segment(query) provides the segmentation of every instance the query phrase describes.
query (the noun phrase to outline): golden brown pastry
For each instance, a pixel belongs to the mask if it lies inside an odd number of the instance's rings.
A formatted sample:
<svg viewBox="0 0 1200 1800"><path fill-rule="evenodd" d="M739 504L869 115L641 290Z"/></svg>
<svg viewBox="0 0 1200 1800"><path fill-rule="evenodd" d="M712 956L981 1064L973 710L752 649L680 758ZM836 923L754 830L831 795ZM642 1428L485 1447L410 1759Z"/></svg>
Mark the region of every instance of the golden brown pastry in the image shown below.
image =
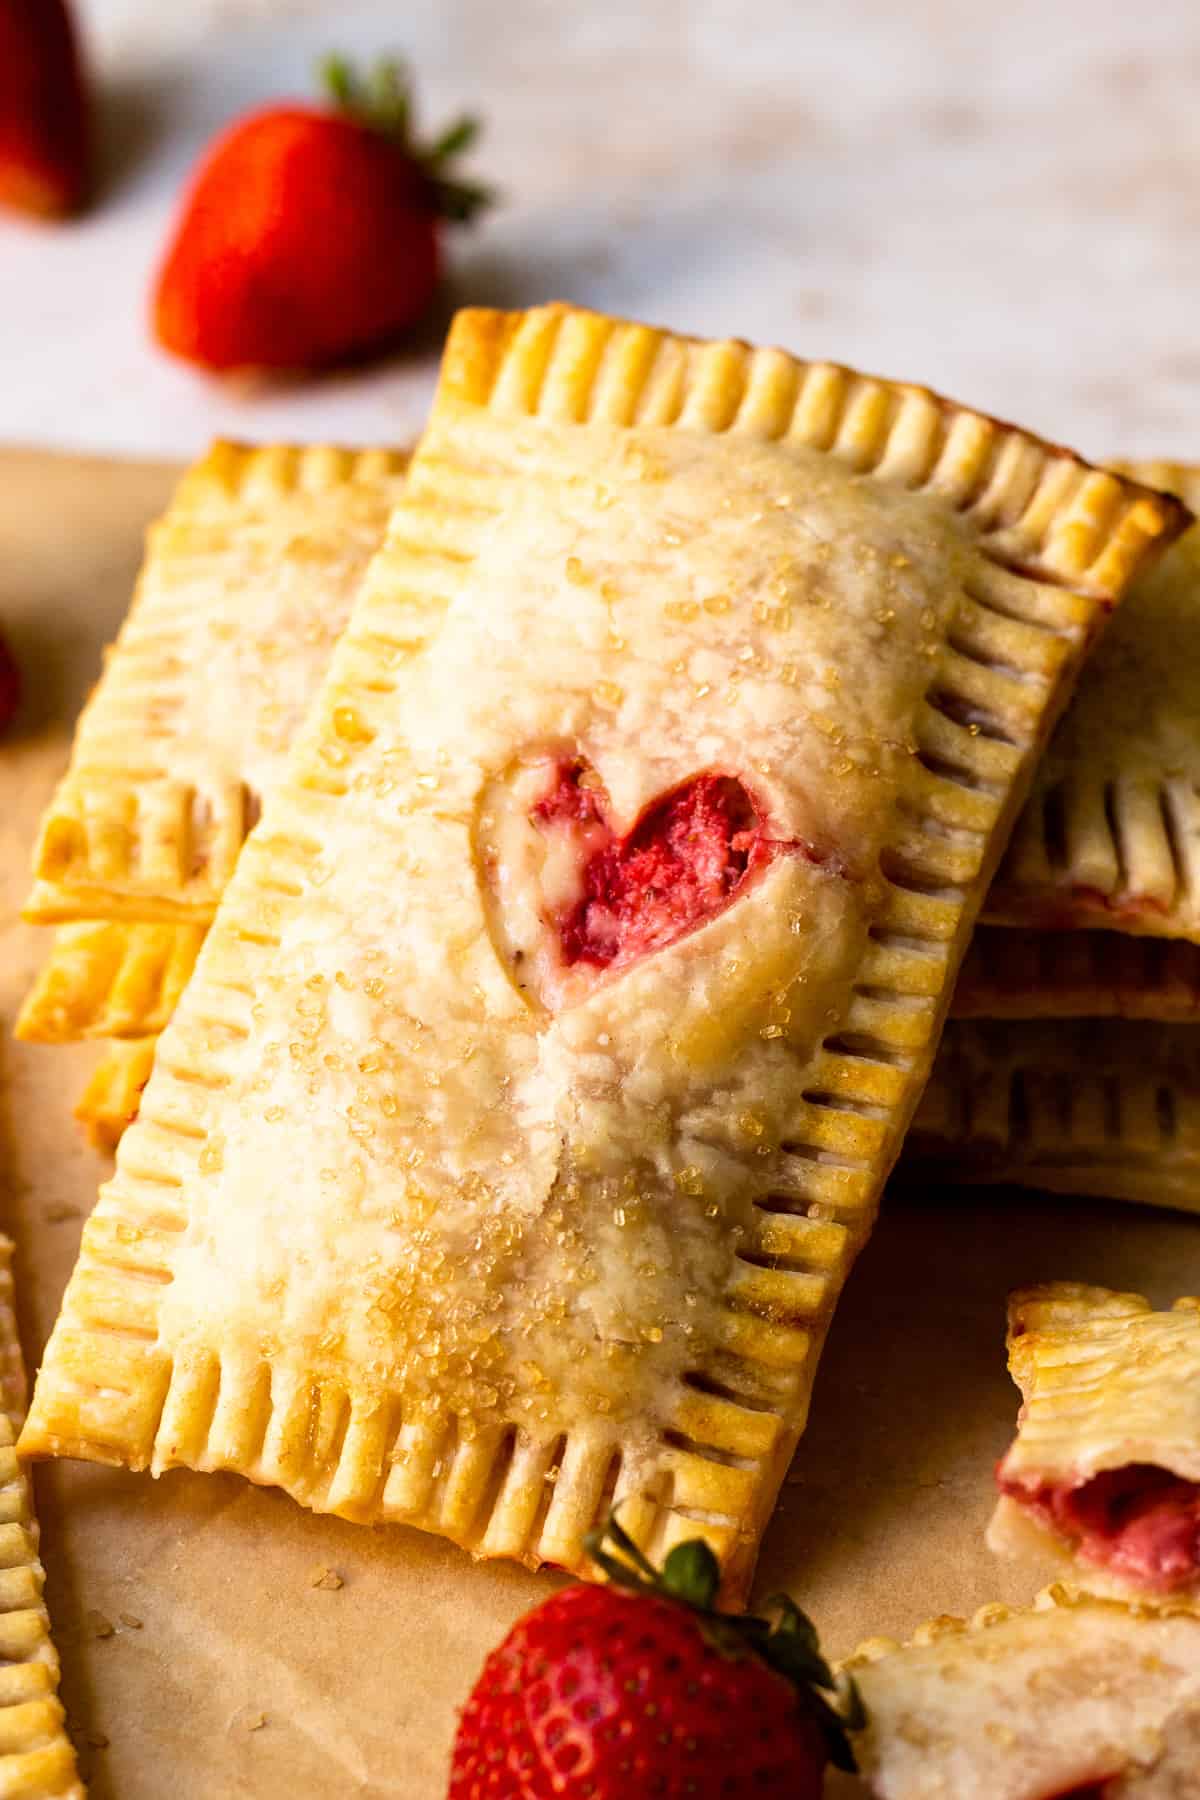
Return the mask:
<svg viewBox="0 0 1200 1800"><path fill-rule="evenodd" d="M1200 946L1186 941L1094 930L1048 931L982 926L976 929L960 972L951 1009L954 1017L1015 1020L1112 1017L1191 1021L1200 1020Z"/></svg>
<svg viewBox="0 0 1200 1800"><path fill-rule="evenodd" d="M1087 674L1051 742L985 908L988 921L1049 929L1106 927L1129 933L1200 940L1200 530L1194 528L1135 586L1090 663ZM1200 468L1158 462L1127 465L1137 479L1178 492L1192 505L1200 495Z"/></svg>
<svg viewBox="0 0 1200 1800"><path fill-rule="evenodd" d="M73 1112L92 1148L103 1154L114 1154L121 1137L136 1118L153 1064L158 1038L153 1035L142 1038L119 1039L108 1045L86 1084Z"/></svg>
<svg viewBox="0 0 1200 1800"><path fill-rule="evenodd" d="M905 1180L1013 1184L1069 1194L1094 1195L1194 1211L1200 1209L1200 1025L1082 1018L1014 1021L952 1020L906 1141L900 1173Z"/></svg>
<svg viewBox="0 0 1200 1800"><path fill-rule="evenodd" d="M88 1037L138 1038L159 1032L167 1022L190 975L207 927L88 921L60 927L54 935L54 946L18 1016L14 1035L29 1041L60 1043Z"/></svg>
<svg viewBox="0 0 1200 1800"><path fill-rule="evenodd" d="M40 1374L23 1449L151 1467L230 1468L349 1518L406 1520L490 1555L582 1568L584 1532L619 1499L623 1523L656 1556L698 1531L714 1545L737 1597L804 1419L825 1328L926 1075L952 979L1007 826L1099 615L1181 517L1172 503L926 393L731 343L709 344L554 306L523 314L463 313L452 328L430 427L315 708L239 862L97 1209Z"/></svg>
<svg viewBox="0 0 1200 1800"><path fill-rule="evenodd" d="M56 1043L87 1036L148 1040L161 1030L186 982L219 893L313 693L401 486L407 458L399 453L219 443L185 476L163 521L152 530L138 594L99 688L81 720L70 768L49 811L37 856L39 876L26 915L37 920L67 919L16 1023L18 1037ZM110 1150L133 1115L151 1051L144 1047L107 1056L87 1085L76 1112L95 1147ZM71 848L62 869L55 871L53 845Z"/></svg>
<svg viewBox="0 0 1200 1800"><path fill-rule="evenodd" d="M70 764L44 819L34 859L35 886L25 913L34 922L103 919L192 924L208 922L267 789L276 779L403 484L406 456L389 451L219 443L183 479L165 516L149 533L146 559L129 614L77 729Z"/></svg>
<svg viewBox="0 0 1200 1800"><path fill-rule="evenodd" d="M1028 1612L985 1606L969 1623L948 1617L932 1621L906 1647L881 1638L863 1646L848 1662L867 1709L867 1730L854 1739L862 1777L878 1800L1186 1800L1195 1793L1200 1756L1200 1614L1186 1601L1133 1607L1090 1597L1057 1585L1043 1592Z"/></svg>
<svg viewBox="0 0 1200 1800"><path fill-rule="evenodd" d="M38 1553L38 1529L30 1480L18 1461L15 1446L25 1405L25 1374L13 1307L12 1242L0 1235L0 1794L15 1800L84 1800L85 1788L79 1776L58 1693L59 1663L43 1593L45 1575Z"/></svg>

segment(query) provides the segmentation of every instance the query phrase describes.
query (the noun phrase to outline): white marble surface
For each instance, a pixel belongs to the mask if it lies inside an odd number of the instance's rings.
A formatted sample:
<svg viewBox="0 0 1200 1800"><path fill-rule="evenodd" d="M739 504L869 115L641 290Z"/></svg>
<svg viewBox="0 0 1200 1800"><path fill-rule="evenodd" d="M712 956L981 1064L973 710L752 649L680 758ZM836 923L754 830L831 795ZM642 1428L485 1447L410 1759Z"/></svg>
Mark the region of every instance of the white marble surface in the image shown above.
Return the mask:
<svg viewBox="0 0 1200 1800"><path fill-rule="evenodd" d="M210 381L160 356L147 339L144 299L184 172L216 127L243 106L305 90L314 56L332 43L359 52L400 47L417 67L430 120L469 104L489 120L479 167L503 186L505 201L484 228L455 242L451 298L518 304L561 296L707 333L735 333L925 381L1092 451L1200 456L1200 358L1195 301L1200 272L1200 6L1190 0L1133 6L1066 0L589 0L79 0L105 96L111 167L101 205L79 224L53 230L0 219L0 440L139 453L191 453L213 433L374 441L409 437L428 401L442 320L377 369L281 387Z"/></svg>

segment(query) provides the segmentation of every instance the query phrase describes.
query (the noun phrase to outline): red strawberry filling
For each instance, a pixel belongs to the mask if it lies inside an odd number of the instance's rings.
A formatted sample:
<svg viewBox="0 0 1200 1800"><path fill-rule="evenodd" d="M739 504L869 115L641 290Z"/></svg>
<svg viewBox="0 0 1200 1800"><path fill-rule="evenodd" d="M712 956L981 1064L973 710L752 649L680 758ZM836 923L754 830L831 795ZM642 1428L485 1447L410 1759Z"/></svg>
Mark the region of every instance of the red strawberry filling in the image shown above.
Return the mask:
<svg viewBox="0 0 1200 1800"><path fill-rule="evenodd" d="M1128 894L1114 897L1093 886L1076 883L1069 887L1070 901L1057 906L1052 901L1039 908L1038 921L1047 929L1060 929L1070 927L1080 907L1102 912L1115 918L1134 918L1149 914L1163 915L1169 910L1164 902L1149 895Z"/></svg>
<svg viewBox="0 0 1200 1800"><path fill-rule="evenodd" d="M1200 1486L1151 1464L1132 1464L1100 1474L1074 1486L1046 1481L1029 1486L998 1473L1001 1490L1012 1497L1055 1533L1071 1541L1080 1560L1092 1566L1104 1568L1149 1590L1165 1594L1195 1582L1200 1574Z"/></svg>
<svg viewBox="0 0 1200 1800"><path fill-rule="evenodd" d="M704 773L652 803L626 836L618 838L607 821L608 799L593 772L579 760L559 762L550 792L530 810L539 830L567 829L578 844L580 863L577 895L554 919L566 963L611 968L658 950L717 915L734 900L751 876L783 852L799 852L816 863L824 860L808 842L770 838L755 802L740 781L728 776Z"/></svg>

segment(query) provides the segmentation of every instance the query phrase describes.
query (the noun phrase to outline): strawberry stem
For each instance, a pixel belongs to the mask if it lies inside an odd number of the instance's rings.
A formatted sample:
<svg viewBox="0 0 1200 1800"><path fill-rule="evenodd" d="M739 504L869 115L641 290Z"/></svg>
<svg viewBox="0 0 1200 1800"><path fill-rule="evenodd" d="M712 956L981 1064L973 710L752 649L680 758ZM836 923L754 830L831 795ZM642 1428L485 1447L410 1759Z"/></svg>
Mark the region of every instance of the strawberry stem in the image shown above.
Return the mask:
<svg viewBox="0 0 1200 1800"><path fill-rule="evenodd" d="M453 222L466 223L494 200L494 192L483 184L457 179L448 165L476 142L481 128L479 119L466 114L448 127L425 149L415 140L412 86L404 63L393 57L378 58L365 80L346 57L332 53L325 56L318 67L321 84L335 108L365 127L386 137L419 168L425 180L432 211Z"/></svg>
<svg viewBox="0 0 1200 1800"><path fill-rule="evenodd" d="M857 1687L848 1675L836 1676L822 1655L815 1626L788 1595L774 1596L768 1603L774 1619L721 1613L714 1609L720 1582L720 1566L710 1546L700 1538L674 1546L659 1572L612 1514L604 1526L588 1535L584 1544L589 1556L613 1583L635 1592L669 1599L694 1611L709 1642L727 1656L754 1654L793 1685L799 1705L807 1711L821 1730L830 1761L841 1770L856 1772L856 1763L848 1734L864 1727L865 1713Z"/></svg>

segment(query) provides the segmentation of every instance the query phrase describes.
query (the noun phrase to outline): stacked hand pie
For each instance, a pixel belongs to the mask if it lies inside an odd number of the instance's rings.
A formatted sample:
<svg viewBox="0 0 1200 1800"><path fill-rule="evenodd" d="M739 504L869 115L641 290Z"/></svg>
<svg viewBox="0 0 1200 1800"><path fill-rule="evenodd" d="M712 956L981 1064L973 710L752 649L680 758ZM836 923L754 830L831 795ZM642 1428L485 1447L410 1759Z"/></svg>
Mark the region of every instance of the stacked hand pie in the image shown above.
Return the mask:
<svg viewBox="0 0 1200 1800"><path fill-rule="evenodd" d="M951 1022L906 1153L906 1170L923 1180L1004 1182L1195 1209L1200 1202L1200 844L1200 647L1195 622L1200 596L1200 531L1193 526L1133 588L1104 635L1048 750L991 892L957 986ZM1200 501L1200 469L1148 462L1129 466L1142 481L1180 494L1190 506Z"/></svg>
<svg viewBox="0 0 1200 1800"><path fill-rule="evenodd" d="M1200 554L1180 470L1111 471L921 390L735 343L704 343L561 306L462 314L452 328L431 420L414 454L220 446L187 476L150 540L142 581L39 836L29 915L57 932L18 1028L26 1038L112 1038L81 1112L100 1143L120 1142L43 1363L20 1448L144 1468L230 1469L354 1521L398 1520L449 1536L474 1552L590 1572L584 1538L611 1509L649 1557L703 1536L737 1604L806 1413L830 1316L903 1146L906 1168L1189 1204L1200 889L1200 724L1191 708Z"/></svg>
<svg viewBox="0 0 1200 1800"><path fill-rule="evenodd" d="M35 855L36 883L25 913L37 923L60 922L52 952L17 1021L17 1036L48 1043L93 1036L112 1040L76 1111L99 1148L112 1149L135 1113L152 1063L156 1037L172 1014L246 835L278 775L402 487L406 457L399 453L219 444L181 481L166 516L150 530L142 578L106 673L81 717L68 772L55 798Z"/></svg>

